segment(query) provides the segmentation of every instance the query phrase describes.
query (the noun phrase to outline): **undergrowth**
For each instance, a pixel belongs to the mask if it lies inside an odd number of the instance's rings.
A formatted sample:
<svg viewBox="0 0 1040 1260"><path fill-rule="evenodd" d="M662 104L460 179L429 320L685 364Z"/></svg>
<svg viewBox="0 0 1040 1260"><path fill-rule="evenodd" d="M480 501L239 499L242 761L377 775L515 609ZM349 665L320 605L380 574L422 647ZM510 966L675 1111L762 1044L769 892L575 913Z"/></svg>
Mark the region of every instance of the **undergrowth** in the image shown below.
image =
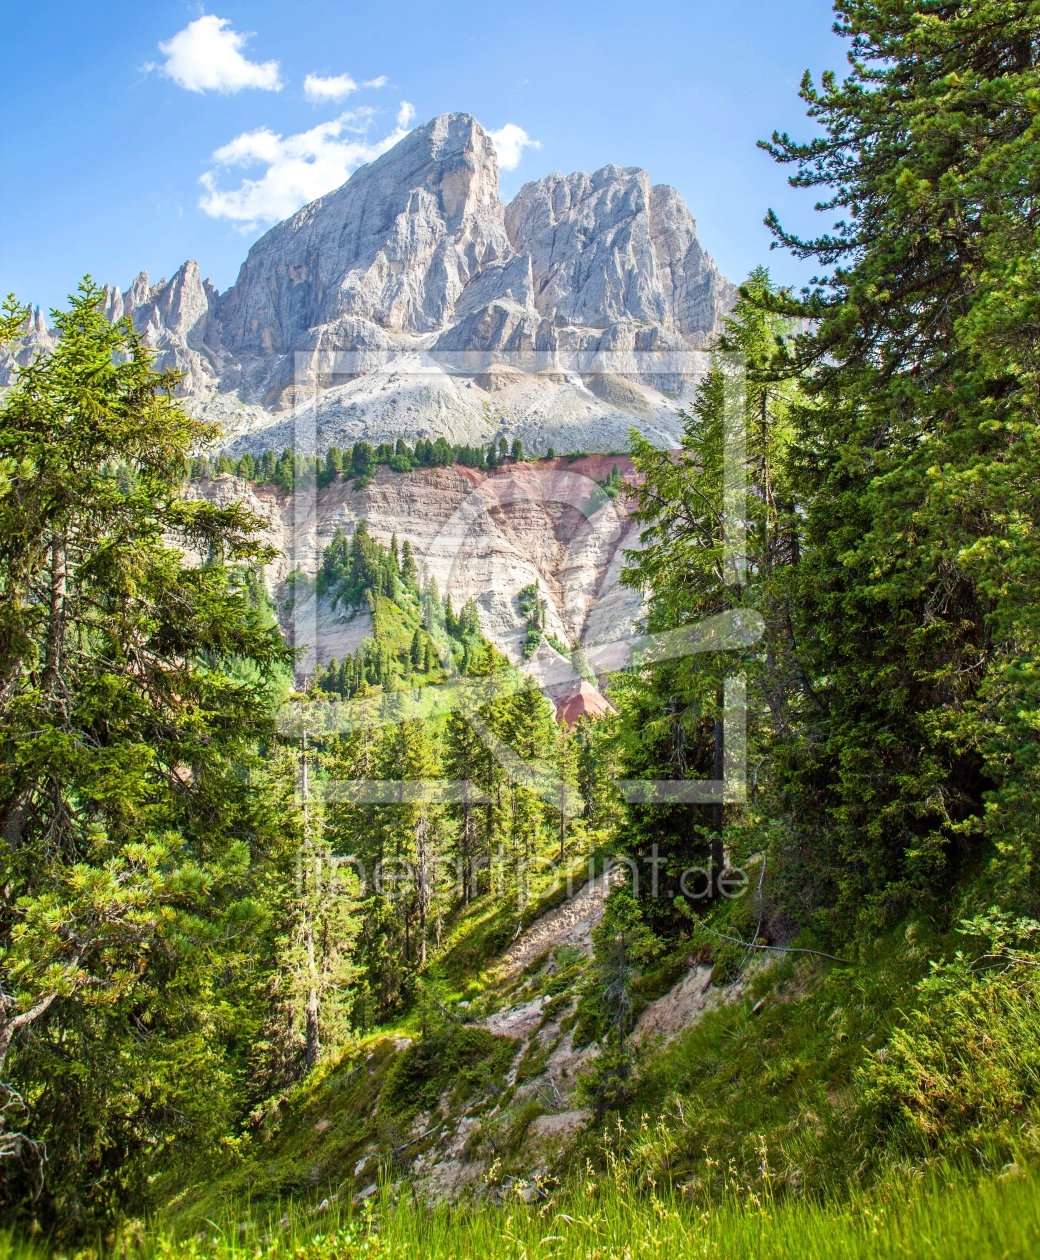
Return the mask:
<svg viewBox="0 0 1040 1260"><path fill-rule="evenodd" d="M428 1210L405 1197L397 1200L388 1189L357 1212L342 1211L335 1203L308 1210L288 1204L257 1220L242 1205L203 1226L186 1239L132 1225L125 1231L119 1252L129 1260L262 1260L266 1257L292 1256L299 1260L357 1260L380 1257L431 1260L529 1260L646 1260L679 1257L724 1257L728 1260L851 1260L910 1256L925 1260L994 1260L1035 1255L1040 1247L1040 1195L1035 1175L1023 1171L997 1178L978 1178L950 1171L945 1177L892 1174L870 1193L856 1192L840 1202L774 1200L770 1195L728 1195L709 1212L666 1193L635 1194L626 1165L618 1163L601 1180L589 1175L574 1190L525 1204L530 1186L515 1186L501 1206ZM28 1247L0 1240L0 1260L38 1260Z"/></svg>

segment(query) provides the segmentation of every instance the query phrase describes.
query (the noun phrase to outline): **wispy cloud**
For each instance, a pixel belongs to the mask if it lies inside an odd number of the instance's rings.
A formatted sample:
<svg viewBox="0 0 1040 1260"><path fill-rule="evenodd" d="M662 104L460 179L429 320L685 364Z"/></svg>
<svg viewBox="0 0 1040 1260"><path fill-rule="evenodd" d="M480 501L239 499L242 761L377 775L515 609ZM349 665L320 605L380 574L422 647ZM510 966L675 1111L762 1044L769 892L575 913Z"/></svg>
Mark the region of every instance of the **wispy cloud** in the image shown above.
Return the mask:
<svg viewBox="0 0 1040 1260"><path fill-rule="evenodd" d="M246 87L277 91L282 87L278 62L273 60L262 63L251 62L240 52L249 36L230 29L229 19L204 14L158 47L168 60L158 69L181 87L194 92L213 90L225 93L235 93Z"/></svg>
<svg viewBox="0 0 1040 1260"><path fill-rule="evenodd" d="M518 167L524 148L531 147L537 149L541 148L540 141L531 139L526 131L516 124L509 123L497 130L488 132L495 145L500 169L509 171Z"/></svg>
<svg viewBox="0 0 1040 1260"><path fill-rule="evenodd" d="M376 141L368 139L376 111L360 108L304 132L284 137L264 128L240 134L211 155L215 166L200 178L206 192L198 205L211 217L229 219L244 232L284 219L306 203L340 186L355 169L379 156L407 134L415 111L408 102L401 102L393 131ZM243 178L237 188L222 191L217 185L220 170L256 166L267 167L258 178Z"/></svg>
<svg viewBox="0 0 1040 1260"><path fill-rule="evenodd" d="M360 88L379 88L385 86L389 80L384 74L374 79L358 83L348 74L329 77L307 74L304 83L304 92L309 99L316 102L322 102L342 99Z"/></svg>

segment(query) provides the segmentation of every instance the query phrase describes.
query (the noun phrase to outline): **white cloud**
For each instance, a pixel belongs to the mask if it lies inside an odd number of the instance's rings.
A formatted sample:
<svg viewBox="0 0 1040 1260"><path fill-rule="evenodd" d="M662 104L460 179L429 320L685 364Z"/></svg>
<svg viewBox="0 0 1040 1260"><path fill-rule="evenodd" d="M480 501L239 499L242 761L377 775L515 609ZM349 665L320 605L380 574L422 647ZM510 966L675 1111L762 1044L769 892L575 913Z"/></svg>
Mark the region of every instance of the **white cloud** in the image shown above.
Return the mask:
<svg viewBox="0 0 1040 1260"><path fill-rule="evenodd" d="M521 159L523 149L527 147L540 148L540 141L532 140L524 129L515 124L510 123L495 131L490 131L489 134L495 145L500 168L509 171L517 167Z"/></svg>
<svg viewBox="0 0 1040 1260"><path fill-rule="evenodd" d="M229 19L204 14L158 47L168 58L161 71L181 87L194 92L211 90L230 94L249 87L278 91L282 88L277 60L260 63L249 62L240 52L248 37L229 28Z"/></svg>
<svg viewBox="0 0 1040 1260"><path fill-rule="evenodd" d="M378 157L407 134L415 111L409 103L401 102L394 130L380 140L370 141L367 136L375 115L372 109L358 109L304 132L284 137L264 128L241 134L212 154L215 167L200 178L206 192L198 204L209 216L229 219L245 232L284 219L306 203L340 186L356 168ZM261 166L268 168L257 178L243 178L238 187L227 191L217 188L218 171L227 168Z"/></svg>
<svg viewBox="0 0 1040 1260"><path fill-rule="evenodd" d="M326 77L309 74L305 77L304 90L308 98L314 101L340 100L360 88L379 88L385 86L388 81L385 74L359 84L348 74Z"/></svg>

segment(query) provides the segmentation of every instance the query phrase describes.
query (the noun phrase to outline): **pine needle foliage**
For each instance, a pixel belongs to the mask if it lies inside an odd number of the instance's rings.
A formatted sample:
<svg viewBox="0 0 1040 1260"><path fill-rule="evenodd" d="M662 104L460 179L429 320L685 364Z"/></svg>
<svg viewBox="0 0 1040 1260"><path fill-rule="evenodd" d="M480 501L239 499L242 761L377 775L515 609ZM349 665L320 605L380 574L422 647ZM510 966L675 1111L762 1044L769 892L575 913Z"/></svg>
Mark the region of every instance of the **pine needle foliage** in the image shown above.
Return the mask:
<svg viewBox="0 0 1040 1260"><path fill-rule="evenodd" d="M294 815L278 770L260 754L273 735L273 700L291 659L251 576L270 553L256 540L260 524L238 505L221 508L182 496L184 458L209 430L186 414L173 395L176 377L158 372L128 321L108 324L102 291L87 281L56 320L60 338L55 353L24 368L0 409L0 672L0 1064L2 1080L0 1200L71 1229L141 1200L149 1174L171 1149L218 1142L247 1100L246 1064L250 1031L260 1017L271 924L276 921Z"/></svg>

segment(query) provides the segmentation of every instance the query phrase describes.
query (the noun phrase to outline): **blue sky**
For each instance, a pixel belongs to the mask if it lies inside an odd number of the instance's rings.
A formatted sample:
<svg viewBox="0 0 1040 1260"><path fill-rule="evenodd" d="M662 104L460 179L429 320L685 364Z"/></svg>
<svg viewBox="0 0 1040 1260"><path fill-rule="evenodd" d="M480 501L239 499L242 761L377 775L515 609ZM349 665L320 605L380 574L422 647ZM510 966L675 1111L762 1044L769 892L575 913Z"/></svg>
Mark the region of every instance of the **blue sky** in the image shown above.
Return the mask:
<svg viewBox="0 0 1040 1260"><path fill-rule="evenodd" d="M381 0L223 3L39 0L7 10L2 57L6 106L1 124L0 289L48 308L59 304L84 273L125 286L143 268L156 280L191 256L222 291L232 283L251 243L287 208L376 153L405 127L452 109L471 113L500 137L503 200L525 182L554 170L594 170L610 162L645 167L654 181L678 187L696 217L702 242L734 281L762 261L786 284L808 279L806 266L769 247L762 216L773 205L787 223L806 231L822 225L808 193L787 188L785 172L754 146L775 128L811 134L796 88L803 70L844 69L844 44L831 33L831 8L822 0L633 3L529 0L523 5Z"/></svg>

